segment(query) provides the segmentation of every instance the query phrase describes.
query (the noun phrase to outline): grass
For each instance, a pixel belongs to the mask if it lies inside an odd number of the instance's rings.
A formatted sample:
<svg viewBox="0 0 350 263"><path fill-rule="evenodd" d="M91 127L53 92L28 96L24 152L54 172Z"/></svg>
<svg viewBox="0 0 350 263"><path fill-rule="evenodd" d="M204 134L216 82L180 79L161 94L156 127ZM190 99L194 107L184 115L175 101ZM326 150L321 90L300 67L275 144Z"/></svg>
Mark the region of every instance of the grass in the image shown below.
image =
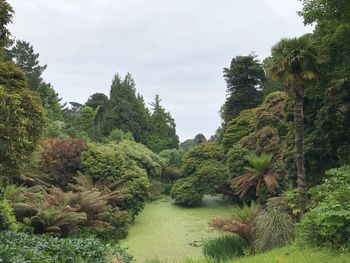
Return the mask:
<svg viewBox="0 0 350 263"><path fill-rule="evenodd" d="M254 256L246 257L229 261L227 263L289 263L350 263L350 255L342 255L330 252L326 250L322 249L303 249L293 245L289 246L272 250L266 253L261 254ZM215 263L218 261L207 259L189 259L182 261L177 261L177 263ZM167 263L163 261L156 260L155 261L151 261L148 263ZM167 261L170 263L171 261Z"/></svg>
<svg viewBox="0 0 350 263"><path fill-rule="evenodd" d="M240 257L244 255L244 250L246 249L246 245L245 241L236 235L226 235L224 236L218 237L209 240L204 243L203 248L203 252L204 256L221 261L228 260L233 258Z"/></svg>
<svg viewBox="0 0 350 263"><path fill-rule="evenodd" d="M213 217L220 216L228 217L232 215L232 210L230 205L219 198L210 197L206 197L201 206L194 208L186 208L178 206L169 201L158 201L147 204L144 210L136 219L133 225L130 227L127 239L122 241L121 246L129 248L128 252L135 256L136 263L143 263L152 258L158 258L164 261L183 260L189 257L202 257L202 251L201 245L203 241L223 234L209 228L208 223Z"/></svg>

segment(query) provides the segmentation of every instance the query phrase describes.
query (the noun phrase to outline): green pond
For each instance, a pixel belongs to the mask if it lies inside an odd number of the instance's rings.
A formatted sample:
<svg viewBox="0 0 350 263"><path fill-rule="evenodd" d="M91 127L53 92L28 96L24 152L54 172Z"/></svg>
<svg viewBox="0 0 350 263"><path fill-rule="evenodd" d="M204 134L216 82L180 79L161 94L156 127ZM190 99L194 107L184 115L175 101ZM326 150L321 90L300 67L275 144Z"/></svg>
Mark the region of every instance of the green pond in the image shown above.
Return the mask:
<svg viewBox="0 0 350 263"><path fill-rule="evenodd" d="M122 246L128 248L130 253L135 257L137 263L142 263L149 259L155 258L172 261L189 257L200 257L202 254L201 241L223 234L208 227L208 222L213 218L220 216L229 217L231 214L231 206L219 197L208 197L204 198L203 202L199 207L191 208L186 208L178 206L168 199L146 204L145 208L140 215L139 214L130 228L128 237L120 243Z"/></svg>

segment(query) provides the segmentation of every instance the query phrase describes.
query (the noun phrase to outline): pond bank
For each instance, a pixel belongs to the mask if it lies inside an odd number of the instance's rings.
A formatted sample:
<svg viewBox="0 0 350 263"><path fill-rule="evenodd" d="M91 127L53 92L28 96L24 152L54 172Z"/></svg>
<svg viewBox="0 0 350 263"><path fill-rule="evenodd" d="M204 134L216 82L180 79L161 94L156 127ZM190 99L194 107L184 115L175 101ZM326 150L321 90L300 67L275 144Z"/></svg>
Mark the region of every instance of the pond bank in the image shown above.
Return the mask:
<svg viewBox="0 0 350 263"><path fill-rule="evenodd" d="M136 218L134 223L129 230L129 236L121 242L121 246L129 248L129 252L135 257L137 263L143 263L148 259L155 258L172 261L186 258L187 257L201 257L200 241L222 234L209 228L208 223L212 218L219 216L231 216L231 208L230 204L222 200L221 197L205 197L200 207L186 208L175 205L171 200L162 200L147 204L141 214Z"/></svg>

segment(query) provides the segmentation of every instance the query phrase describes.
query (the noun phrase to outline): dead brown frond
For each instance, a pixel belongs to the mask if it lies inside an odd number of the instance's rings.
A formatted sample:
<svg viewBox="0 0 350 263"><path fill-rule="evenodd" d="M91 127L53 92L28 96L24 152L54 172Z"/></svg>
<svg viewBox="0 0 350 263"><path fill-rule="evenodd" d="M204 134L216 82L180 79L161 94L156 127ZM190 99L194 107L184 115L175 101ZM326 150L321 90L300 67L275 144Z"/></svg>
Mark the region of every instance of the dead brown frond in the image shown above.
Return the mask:
<svg viewBox="0 0 350 263"><path fill-rule="evenodd" d="M249 172L235 178L231 180L231 184L232 186L236 191L236 193L241 197L239 198L243 198L246 193L248 192L251 187L256 185L258 180L259 174L251 172Z"/></svg>
<svg viewBox="0 0 350 263"><path fill-rule="evenodd" d="M278 181L277 181L276 177L272 174L268 174L263 177L267 190L271 193L275 193L277 188L279 187Z"/></svg>

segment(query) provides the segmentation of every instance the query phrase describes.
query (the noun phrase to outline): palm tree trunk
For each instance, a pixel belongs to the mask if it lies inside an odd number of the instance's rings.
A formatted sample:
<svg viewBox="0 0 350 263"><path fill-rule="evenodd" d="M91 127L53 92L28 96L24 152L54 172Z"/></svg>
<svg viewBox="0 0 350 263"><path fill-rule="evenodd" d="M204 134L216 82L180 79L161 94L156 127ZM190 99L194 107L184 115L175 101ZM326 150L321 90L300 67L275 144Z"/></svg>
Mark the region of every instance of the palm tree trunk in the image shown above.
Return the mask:
<svg viewBox="0 0 350 263"><path fill-rule="evenodd" d="M303 216L306 211L307 196L306 191L306 178L304 162L304 126L303 103L303 98L300 94L296 94L295 98L294 113L295 138L295 155L296 159L297 177L298 186L299 194L299 200L300 216Z"/></svg>

